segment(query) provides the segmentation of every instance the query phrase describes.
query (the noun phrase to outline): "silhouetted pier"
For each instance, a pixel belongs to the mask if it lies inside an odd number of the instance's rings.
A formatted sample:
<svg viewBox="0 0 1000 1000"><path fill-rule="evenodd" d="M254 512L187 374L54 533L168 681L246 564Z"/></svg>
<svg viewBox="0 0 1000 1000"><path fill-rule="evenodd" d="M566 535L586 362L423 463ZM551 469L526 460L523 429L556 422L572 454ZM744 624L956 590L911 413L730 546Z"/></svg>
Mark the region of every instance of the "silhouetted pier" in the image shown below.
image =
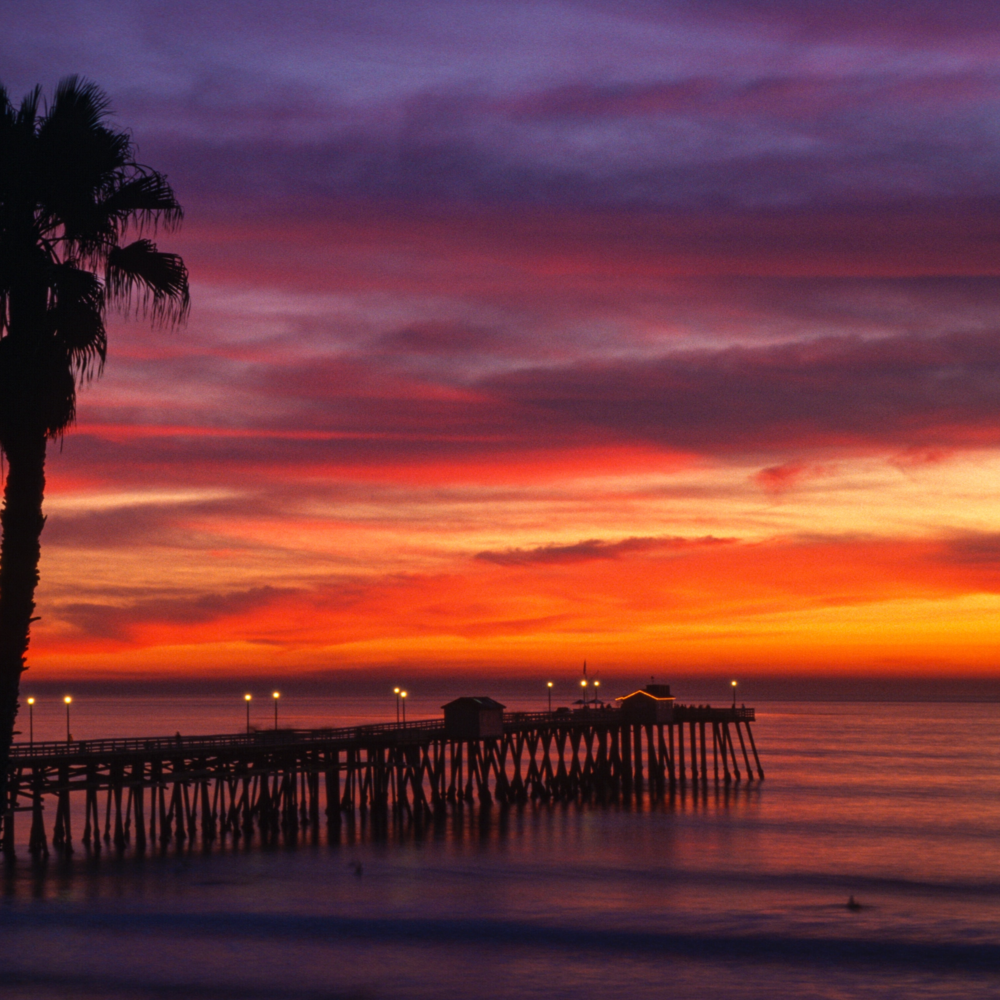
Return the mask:
<svg viewBox="0 0 1000 1000"><path fill-rule="evenodd" d="M506 713L491 699L457 699L442 719L330 729L257 731L244 735L19 743L11 757L10 804L3 821L2 844L7 855L14 852L16 823L30 822L29 851L47 856L50 844L45 815L51 816L51 846L70 852L76 834L85 846L99 849L102 840L120 850L201 839L206 846L219 838L264 837L327 825L335 828L358 811L371 817L397 815L420 818L461 802L512 804L536 800L618 800L646 793L659 797L681 788L764 778L751 728L755 709L679 705L638 692L644 711L598 707L535 713ZM83 798L83 827L73 828Z"/></svg>

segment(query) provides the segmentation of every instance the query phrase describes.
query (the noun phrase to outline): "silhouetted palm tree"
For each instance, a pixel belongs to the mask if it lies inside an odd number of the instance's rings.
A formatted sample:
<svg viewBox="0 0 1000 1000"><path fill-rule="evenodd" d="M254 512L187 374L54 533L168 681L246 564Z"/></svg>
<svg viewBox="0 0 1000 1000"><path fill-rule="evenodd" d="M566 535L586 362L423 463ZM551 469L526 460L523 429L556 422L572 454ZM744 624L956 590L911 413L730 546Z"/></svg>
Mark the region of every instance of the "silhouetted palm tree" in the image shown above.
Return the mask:
<svg viewBox="0 0 1000 1000"><path fill-rule="evenodd" d="M105 317L108 306L152 316L155 321L173 323L183 319L188 307L188 276L181 257L159 252L149 237L159 225L174 227L183 214L164 175L136 163L131 135L109 124L107 99L97 87L73 77L62 80L48 109L40 108L40 87L27 95L16 109L0 86L0 447L7 459L0 551L0 803L5 802L7 765L34 608L43 517L44 469L47 442L63 433L75 418L77 383L101 373L106 355Z"/></svg>

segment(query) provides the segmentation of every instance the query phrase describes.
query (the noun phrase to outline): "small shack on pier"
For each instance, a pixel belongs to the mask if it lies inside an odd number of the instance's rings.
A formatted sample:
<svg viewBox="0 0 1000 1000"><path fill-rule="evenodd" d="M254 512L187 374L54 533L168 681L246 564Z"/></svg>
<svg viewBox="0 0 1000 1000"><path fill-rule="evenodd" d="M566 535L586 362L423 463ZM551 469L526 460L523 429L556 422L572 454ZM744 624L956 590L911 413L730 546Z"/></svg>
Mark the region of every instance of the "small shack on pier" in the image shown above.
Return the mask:
<svg viewBox="0 0 1000 1000"><path fill-rule="evenodd" d="M505 706L489 697L473 697L467 696L458 698L443 706L446 733L449 739L464 740L477 740L485 738L499 738L503 736L503 714Z"/></svg>
<svg viewBox="0 0 1000 1000"><path fill-rule="evenodd" d="M644 724L669 723L673 720L674 697L670 693L670 685L660 684L648 684L645 688L615 699L619 703L624 719L630 722Z"/></svg>

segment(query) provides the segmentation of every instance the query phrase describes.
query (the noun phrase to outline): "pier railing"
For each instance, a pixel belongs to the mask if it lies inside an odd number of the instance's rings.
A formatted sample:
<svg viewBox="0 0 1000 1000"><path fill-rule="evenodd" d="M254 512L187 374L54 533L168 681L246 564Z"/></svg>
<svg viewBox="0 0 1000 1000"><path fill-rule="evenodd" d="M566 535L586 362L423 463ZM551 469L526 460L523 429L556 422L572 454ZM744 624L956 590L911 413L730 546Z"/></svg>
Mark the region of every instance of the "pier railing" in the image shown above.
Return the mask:
<svg viewBox="0 0 1000 1000"><path fill-rule="evenodd" d="M340 728L255 730L248 733L189 736L42 741L14 743L11 750L12 761L71 756L103 756L123 754L154 753L168 756L172 753L187 754L199 751L209 753L221 750L273 748L314 744L332 745L374 740L385 745L445 736L444 721L439 718L395 723L367 724ZM505 731L511 733L539 727L577 722L614 724L621 721L620 709L608 706L588 707L574 709L558 709L551 712L509 712L504 715ZM755 722L755 710L751 708L715 708L708 706L674 705L673 722Z"/></svg>
<svg viewBox="0 0 1000 1000"><path fill-rule="evenodd" d="M751 707L722 707L682 705L675 705L673 720L677 722L751 722L755 721L755 709Z"/></svg>
<svg viewBox="0 0 1000 1000"><path fill-rule="evenodd" d="M13 761L43 757L92 754L97 755L152 752L167 755L175 752L186 754L197 750L210 751L221 749L258 748L321 743L357 742L376 737L416 735L423 738L445 727L442 719L397 723L373 724L327 729L285 729L252 731L248 734L222 734L198 736L41 741L13 744L10 755Z"/></svg>

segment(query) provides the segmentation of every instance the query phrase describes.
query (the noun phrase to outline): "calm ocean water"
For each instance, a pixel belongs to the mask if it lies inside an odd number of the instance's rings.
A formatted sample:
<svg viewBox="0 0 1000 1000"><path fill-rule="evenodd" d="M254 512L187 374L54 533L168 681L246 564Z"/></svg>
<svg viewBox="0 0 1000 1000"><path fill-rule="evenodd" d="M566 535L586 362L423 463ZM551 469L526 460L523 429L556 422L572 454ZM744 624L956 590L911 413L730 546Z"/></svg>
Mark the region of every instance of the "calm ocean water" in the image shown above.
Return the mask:
<svg viewBox="0 0 1000 1000"><path fill-rule="evenodd" d="M678 795L672 803L620 806L532 805L508 810L455 809L439 826L378 841L345 825L339 839L270 850L244 847L120 858L77 856L34 869L24 856L5 875L0 931L3 996L14 998L376 998L821 997L994 998L1000 995L1000 706L993 704L758 703L757 737L768 779L730 792ZM74 737L237 730L246 720L234 699L94 699L73 702ZM384 700L286 700L281 724L310 725L371 721L388 713ZM66 735L62 706L36 706L36 740ZM436 716L439 699L414 700L409 717ZM255 700L253 722L266 726L272 704ZM846 909L851 893L864 905L860 912Z"/></svg>

